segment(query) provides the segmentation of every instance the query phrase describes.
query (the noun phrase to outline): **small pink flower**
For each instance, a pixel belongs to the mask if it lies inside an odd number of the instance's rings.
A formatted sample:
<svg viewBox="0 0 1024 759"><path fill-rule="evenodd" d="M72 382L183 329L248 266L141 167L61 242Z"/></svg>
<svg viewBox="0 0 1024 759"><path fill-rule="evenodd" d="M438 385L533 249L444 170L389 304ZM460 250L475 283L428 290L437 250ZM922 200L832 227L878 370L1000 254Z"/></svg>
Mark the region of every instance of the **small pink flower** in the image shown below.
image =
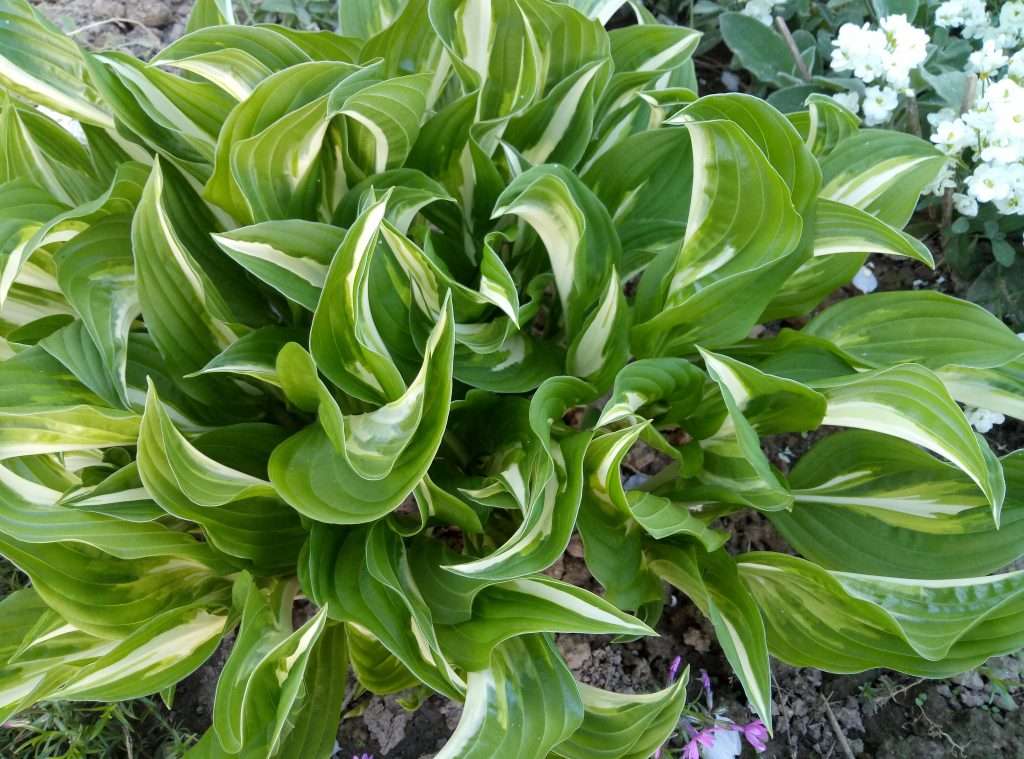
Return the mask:
<svg viewBox="0 0 1024 759"><path fill-rule="evenodd" d="M360 756L353 756L352 759L374 759L373 755L365 753L364 753Z"/></svg>
<svg viewBox="0 0 1024 759"><path fill-rule="evenodd" d="M668 680L669 684L673 683L676 679L681 665L681 656L676 656L671 662L668 673Z"/></svg>
<svg viewBox="0 0 1024 759"><path fill-rule="evenodd" d="M742 732L747 741L760 753L766 750L767 746L765 742L769 737L767 729L763 722L759 718L744 726L737 726L736 729Z"/></svg>
<svg viewBox="0 0 1024 759"><path fill-rule="evenodd" d="M710 700L711 697L711 684L709 676L705 670L701 670L701 682L707 695Z"/></svg>
<svg viewBox="0 0 1024 759"><path fill-rule="evenodd" d="M715 739L714 734L721 728L712 728L698 732L693 730L689 725L686 725L688 731L692 737L690 741L684 745L683 750L682 759L700 759L700 746L710 748L714 745Z"/></svg>

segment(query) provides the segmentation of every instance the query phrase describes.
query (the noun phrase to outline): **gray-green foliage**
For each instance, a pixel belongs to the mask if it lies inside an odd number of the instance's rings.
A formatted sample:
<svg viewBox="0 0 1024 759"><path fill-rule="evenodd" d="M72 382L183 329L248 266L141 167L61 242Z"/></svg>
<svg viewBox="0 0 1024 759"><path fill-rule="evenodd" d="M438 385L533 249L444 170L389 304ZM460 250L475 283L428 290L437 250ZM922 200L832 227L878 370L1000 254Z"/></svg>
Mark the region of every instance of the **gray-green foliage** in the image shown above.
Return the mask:
<svg viewBox="0 0 1024 759"><path fill-rule="evenodd" d="M768 656L844 672L882 665L936 677L1024 644L1024 574L985 576L1019 555L1024 471L1017 453L998 460L970 427L957 400L1021 415L1020 341L983 310L934 293L887 293L838 304L800 330L748 340L759 322L810 313L874 251L931 261L928 249L899 230L944 159L927 144L901 133L865 132L827 98L788 118L755 97L694 95L694 31L644 22L608 33L602 26L620 2L424 0L343 4L339 34L235 24L225 3L199 0L186 36L145 64L118 53L86 53L42 21L23 0L0 0L0 70L5 112L0 261L0 551L33 581L0 602L0 717L45 700L120 700L163 691L201 665L231 629L238 632L217 691L212 728L188 756L313 757L331 753L349 665L364 688L387 694L418 684L466 704L463 720L439 757L582 757L597 746L615 756L647 756L673 730L685 697L682 682L650 696L627 697L576 684L551 634L649 635L662 607L663 579L681 590L709 617L756 710L770 721ZM748 507L766 513L805 558L769 553L730 556L716 519ZM787 477L762 452L760 437L824 426L852 428L817 444ZM578 529L603 598L545 575ZM671 463L637 490L624 490L618 464L640 442L662 451ZM81 120L88 140L84 148L29 102ZM297 629L291 611L300 595L319 610Z"/></svg>

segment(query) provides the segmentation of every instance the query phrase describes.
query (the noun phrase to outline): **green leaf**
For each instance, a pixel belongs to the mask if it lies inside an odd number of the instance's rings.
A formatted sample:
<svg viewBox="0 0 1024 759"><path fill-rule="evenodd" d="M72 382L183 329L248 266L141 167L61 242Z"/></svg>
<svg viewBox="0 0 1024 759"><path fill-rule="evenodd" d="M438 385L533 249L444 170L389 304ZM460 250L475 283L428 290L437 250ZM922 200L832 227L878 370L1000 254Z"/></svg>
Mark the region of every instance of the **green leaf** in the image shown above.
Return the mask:
<svg viewBox="0 0 1024 759"><path fill-rule="evenodd" d="M793 205L786 184L768 163L764 154L736 124L723 121L687 122L694 148L694 193L682 246L677 255L667 249L645 273L638 290L636 320L632 335L634 353L641 356L678 354L698 343L709 348L743 338L748 333L778 285L797 263L792 257L801 233L802 222ZM752 282L758 281L757 295L752 295ZM755 183L748 178L758 176L762 181ZM740 292L746 295L737 305Z"/></svg>
<svg viewBox="0 0 1024 759"><path fill-rule="evenodd" d="M138 443L139 476L147 491L158 504L170 514L199 523L211 543L226 554L253 561L267 570L280 570L293 562L305 537L296 514L281 503L274 488L264 480L215 460L190 443L175 427L161 403L154 388L150 385ZM246 446L238 439L233 447L248 451L248 456L257 457L262 454L252 441Z"/></svg>
<svg viewBox="0 0 1024 759"><path fill-rule="evenodd" d="M755 601L757 597L746 590L737 571L737 562L722 550L699 555L691 545L660 542L647 549L651 570L688 595L710 619L727 658L734 669L747 695L761 720L767 725L771 725L771 680L764 623ZM746 565L739 565L742 572Z"/></svg>
<svg viewBox="0 0 1024 759"><path fill-rule="evenodd" d="M267 600L259 588L245 575L235 592L242 601L243 613L240 632L219 680L214 705L214 728L221 747L227 752L254 752L273 756L286 730L290 728L300 696L308 665L316 643L323 632L327 619L325 610L321 610L298 630L291 630L291 607L293 587L277 589Z"/></svg>
<svg viewBox="0 0 1024 759"><path fill-rule="evenodd" d="M807 131L804 137L809 149L818 158L828 155L837 144L857 133L860 123L859 118L831 97L817 93L807 97ZM795 121L796 115L790 115Z"/></svg>
<svg viewBox="0 0 1024 759"><path fill-rule="evenodd" d="M795 64L785 43L779 35L767 25L749 15L736 12L726 12L718 16L719 29L726 44L739 59L743 67L763 82L777 84L781 82L780 73L792 74L795 68Z"/></svg>
<svg viewBox="0 0 1024 759"><path fill-rule="evenodd" d="M173 42L152 59L151 64L178 68L204 78L216 85L239 101L244 100L261 81L277 71L309 61L310 57L288 38L269 28L238 26L227 28L217 25L191 31L183 37Z"/></svg>
<svg viewBox="0 0 1024 759"><path fill-rule="evenodd" d="M656 693L623 695L599 689L583 683L577 683L583 702L584 716L582 724L567 740L555 746L552 753L570 759L648 759L674 732L686 701L685 692L688 671L684 671L669 687Z"/></svg>
<svg viewBox="0 0 1024 759"><path fill-rule="evenodd" d="M981 369L999 367L1024 354L1024 343L998 319L980 306L933 291L877 292L842 301L832 306L816 317L804 328L803 333L827 340L843 351L870 366L882 367L901 362L916 362L935 370L949 364Z"/></svg>
<svg viewBox="0 0 1024 759"><path fill-rule="evenodd" d="M991 505L993 518L997 524L1005 492L1005 484L999 462L981 439L976 436L959 407L955 404L938 377L923 366L908 364L862 373L855 376L816 383L815 387L824 395L829 405L823 424L863 429L880 432L921 445L954 463L975 482Z"/></svg>
<svg viewBox="0 0 1024 759"><path fill-rule="evenodd" d="M949 391L952 397L959 402L1000 412L1018 419L1024 418L1024 360L1018 358L1001 366L989 369L977 369L953 365L940 368L937 373Z"/></svg>
<svg viewBox="0 0 1024 759"><path fill-rule="evenodd" d="M842 141L821 161L823 180L821 197L855 207L896 228L904 227L915 209L921 192L934 181L946 160L933 146L912 135L870 128Z"/></svg>
<svg viewBox="0 0 1024 759"><path fill-rule="evenodd" d="M329 115L339 114L345 117L347 133L346 150L353 162L366 174L375 174L400 167L404 164L417 137L427 106L427 91L431 84L431 77L424 74L396 78L369 86L343 98L344 91L335 91L328 101Z"/></svg>
<svg viewBox="0 0 1024 759"><path fill-rule="evenodd" d="M76 44L47 21L25 0L4 0L0 8L0 83L30 100L87 123L106 128L114 127L114 122L108 111L100 104L100 98L89 80L82 50Z"/></svg>
<svg viewBox="0 0 1024 759"><path fill-rule="evenodd" d="M791 432L802 432L817 429L826 413L826 399L821 394L798 382L786 378L773 376L729 357L700 350L710 375L721 387L730 413L735 421L737 413L742 415L760 436Z"/></svg>
<svg viewBox="0 0 1024 759"><path fill-rule="evenodd" d="M678 358L659 358L634 361L621 369L616 376L612 395L602 410L601 416L595 426L605 426L634 415L650 419L656 427L668 427L690 415L698 406L703 396L703 388L706 378L704 374L688 361Z"/></svg>
<svg viewBox="0 0 1024 759"><path fill-rule="evenodd" d="M132 245L134 253L138 292L142 313L149 331L171 369L182 375L198 371L236 339L235 334L223 320L228 317L228 310L212 280L214 272L201 265L207 258L197 239L204 227L208 230L214 227L208 213L177 172L158 161L154 166L132 225Z"/></svg>
<svg viewBox="0 0 1024 759"><path fill-rule="evenodd" d="M683 108L675 117L668 119L666 123L686 123L692 120L726 120L738 125L762 152L789 189L793 204L799 213L805 216L817 196L821 180L819 167L813 156L803 143L798 132L783 115L759 98L742 94L707 95Z"/></svg>
<svg viewBox="0 0 1024 759"><path fill-rule="evenodd" d="M128 216L116 215L100 220L61 248L55 259L60 287L81 316L110 378L114 383L122 400L127 403L126 373L129 327L139 311L139 298L135 283L135 265L131 247L130 222Z"/></svg>
<svg viewBox="0 0 1024 759"><path fill-rule="evenodd" d="M999 529L995 527L987 501L967 475L909 442L888 439L875 433L857 430L840 433L820 441L798 461L789 478L796 502L791 512L774 512L769 517L794 548L827 569L912 578L933 579L980 576L1009 565L1022 554L1020 534L1024 528L1022 457L1015 453L1001 460L1008 488Z"/></svg>
<svg viewBox="0 0 1024 759"><path fill-rule="evenodd" d="M224 578L199 562L166 556L127 560L104 555L91 548L67 543L28 544L0 533L0 548L5 556L29 576L35 589L48 605L79 630L101 638L117 640L143 627L159 614L169 610L202 602L208 608L221 608L226 599L228 586Z"/></svg>
<svg viewBox="0 0 1024 759"><path fill-rule="evenodd" d="M343 433L345 447L360 457L361 463L357 469L348 454L338 452L338 441L332 441L330 424L337 425L337 417L306 428L283 443L274 451L269 464L270 479L283 498L299 512L320 521L337 524L352 524L374 521L396 508L413 490L422 479L434 458L445 429L452 389L451 371L454 349L453 317L449 300L428 341L421 370L404 394L393 403L359 417L352 417L345 421L350 431ZM384 456L368 445L378 437L389 446ZM397 429L389 429L386 419L403 418ZM368 467L373 467L374 479L367 478Z"/></svg>
<svg viewBox="0 0 1024 759"><path fill-rule="evenodd" d="M905 15L910 22L913 22L916 16L919 5L919 0L871 0L871 4L874 11L877 16L882 17L899 14Z"/></svg>
<svg viewBox="0 0 1024 759"><path fill-rule="evenodd" d="M452 571L464 576L495 581L519 578L547 568L563 553L569 542L579 508L583 483L583 461L591 436L589 432L574 433L559 440L551 438L551 426L573 405L593 397L593 388L582 381L566 377L550 379L537 391L530 405L530 427L542 451L538 451L539 463L531 481L532 491L522 494L523 521L513 535L495 551L472 562L446 567Z"/></svg>
<svg viewBox="0 0 1024 759"><path fill-rule="evenodd" d="M911 580L827 572L802 559L773 553L747 553L738 563L741 578L761 607L773 655L795 666L815 666L837 672L856 672L882 666L925 677L945 677L977 665L989 657L1018 649L1024 640L1021 615L1024 574L1018 572L979 578L947 580Z"/></svg>
<svg viewBox="0 0 1024 759"><path fill-rule="evenodd" d="M5 96L0 101L0 137L5 157L0 163L0 182L19 180L29 181L48 192L57 200L72 206L92 199L100 187L86 152L76 138L48 117Z"/></svg>
<svg viewBox="0 0 1024 759"><path fill-rule="evenodd" d="M815 256L820 256L853 253L878 253L907 256L921 261L931 266L935 265L932 254L925 245L915 238L886 224L878 219L852 206L820 198L817 207L817 217L813 244Z"/></svg>
<svg viewBox="0 0 1024 759"><path fill-rule="evenodd" d="M260 328L240 338L207 364L198 374L220 373L233 374L258 379L273 385L280 385L277 374L276 363L279 352L287 344L301 338L302 333L298 330L272 326Z"/></svg>
<svg viewBox="0 0 1024 759"><path fill-rule="evenodd" d="M386 197L366 209L348 231L329 267L323 293L314 312L310 338L310 351L318 367L331 382L352 396L371 403L385 404L400 397L405 390L404 383L375 325L368 307L367 290L372 256L376 245L387 202Z"/></svg>
<svg viewBox="0 0 1024 759"><path fill-rule="evenodd" d="M531 226L540 238L547 252L556 287L565 316L567 333L574 338L582 329L586 314L607 290L614 260L618 257L618 242L608 212L590 190L573 174L561 166L539 166L528 170L512 181L498 199L493 216L515 215Z"/></svg>
<svg viewBox="0 0 1024 759"><path fill-rule="evenodd" d="M513 638L494 650L489 668L468 673L468 687L463 715L453 735L437 755L437 759L488 759L498 756L514 759L544 759L550 750L571 736L584 721L584 708L579 689L553 643L539 635ZM516 729L505 729L514 724Z"/></svg>
<svg viewBox="0 0 1024 759"><path fill-rule="evenodd" d="M203 191L204 198L217 204L240 223L247 224L268 219L255 217L254 202L261 208L274 210L289 204L300 185L307 193L318 176L309 165L316 162L320 141L327 127L326 96L347 77L358 70L353 64L323 61L296 65L271 75L258 84L249 96L230 113L217 138L212 173ZM294 134L286 140L288 130L301 126L308 130L300 139ZM251 160L239 160L238 149L244 146ZM236 168L245 172L242 178L234 176ZM299 204L308 202L308 197L299 197ZM291 218L287 213L276 218Z"/></svg>
<svg viewBox="0 0 1024 759"><path fill-rule="evenodd" d="M637 636L656 634L650 627L583 589L541 576L499 583L480 590L473 600L473 615L470 619L452 626L438 626L438 641L456 667L470 671L486 669L492 653L503 641L526 634L539 632Z"/></svg>
<svg viewBox="0 0 1024 759"><path fill-rule="evenodd" d="M189 14L186 26L186 33L190 33L200 29L225 25L232 25L237 23L233 7L232 0L197 0Z"/></svg>
<svg viewBox="0 0 1024 759"><path fill-rule="evenodd" d="M329 225L303 220L292 219L265 222L212 235L221 249L247 270L282 294L312 312L316 309L331 260L345 238L345 230Z"/></svg>

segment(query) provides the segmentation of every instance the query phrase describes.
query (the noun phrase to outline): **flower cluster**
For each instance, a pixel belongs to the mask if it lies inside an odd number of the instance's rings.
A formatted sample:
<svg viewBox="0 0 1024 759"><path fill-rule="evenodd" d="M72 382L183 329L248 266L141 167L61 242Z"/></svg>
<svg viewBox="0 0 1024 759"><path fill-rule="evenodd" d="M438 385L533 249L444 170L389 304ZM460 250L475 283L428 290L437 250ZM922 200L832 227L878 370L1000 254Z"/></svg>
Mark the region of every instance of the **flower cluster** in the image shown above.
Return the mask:
<svg viewBox="0 0 1024 759"><path fill-rule="evenodd" d="M679 754L671 754L682 759L733 759L742 752L741 734L759 754L767 749L766 741L769 736L767 728L759 718L745 725L736 724L722 714L722 709L714 710L714 701L710 678L706 671L702 670L700 680L703 690L692 703L688 705L680 721L685 739ZM673 683L677 678L681 663L681 657L676 656L671 663L668 672L668 684ZM652 759L669 758L672 749L662 745L653 755Z"/></svg>
<svg viewBox="0 0 1024 759"><path fill-rule="evenodd" d="M904 14L897 14L881 18L877 29L866 23L862 26L843 24L833 45L831 66L834 71L851 71L855 77L867 85L862 103L856 91L835 96L837 100L854 112L861 108L867 125L874 126L886 122L899 104L898 94L909 89L911 72L920 66L928 56L927 48L930 38L925 31L910 24Z"/></svg>
<svg viewBox="0 0 1024 759"><path fill-rule="evenodd" d="M945 28L960 29L963 38L990 41L998 48L1009 48L1024 35L1024 2L1016 1L998 4L998 21L989 13L985 0L947 0L936 9L935 18L936 25Z"/></svg>
<svg viewBox="0 0 1024 759"><path fill-rule="evenodd" d="M949 158L946 170L933 190L937 194L956 188L955 173L958 164L967 166L970 172L964 179L964 192L953 193L952 198L959 213L965 216L976 216L981 203L992 203L998 212L1005 215L1024 215L1024 50L1020 47L1024 36L1024 1L1003 4L998 19L998 26L993 26L983 3L951 0L937 9L936 22L942 25L962 27L962 35L982 40L981 47L969 56L969 67L978 79L978 96L960 115L947 108L928 117L934 129L931 139Z"/></svg>
<svg viewBox="0 0 1024 759"><path fill-rule="evenodd" d="M776 4L775 0L744 0L744 4L741 10L743 14L751 16L766 25L771 25L775 6Z"/></svg>

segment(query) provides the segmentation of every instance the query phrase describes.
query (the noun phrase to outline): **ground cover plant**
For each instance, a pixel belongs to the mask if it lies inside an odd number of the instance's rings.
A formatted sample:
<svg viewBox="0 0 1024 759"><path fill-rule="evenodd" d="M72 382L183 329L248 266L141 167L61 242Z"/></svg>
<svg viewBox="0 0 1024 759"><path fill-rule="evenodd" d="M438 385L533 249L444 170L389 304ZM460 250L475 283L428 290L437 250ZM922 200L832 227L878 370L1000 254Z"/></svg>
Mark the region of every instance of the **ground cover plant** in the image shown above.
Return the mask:
<svg viewBox="0 0 1024 759"><path fill-rule="evenodd" d="M676 729L685 705L685 675L654 695L622 695L575 683L550 634L648 635L662 610L665 580L706 613L760 720L771 726L768 656L841 673L882 666L933 678L953 674L1024 646L1024 573L999 571L1022 554L1024 464L1016 452L997 459L957 404L1021 417L1021 340L982 308L932 292L881 293L840 302L815 314L802 330L755 327L812 312L874 252L932 262L928 249L901 230L947 161L929 142L902 132L860 128L856 116L824 95L789 116L748 95L695 96L695 31L657 24L640 6L627 7L637 23L605 31L620 3L529 0L344 4L338 34L236 24L227 5L200 1L185 36L145 64L122 53L86 53L19 1L0 1L1 171L0 552L32 580L0 602L0 718L45 701L112 701L163 694L235 635L216 695L213 726L188 756L310 756L332 753L348 667L370 692L439 693L466 705L443 757L650 757ZM729 553L719 519L747 508L766 514L799 553ZM761 437L832 429L785 475L768 464ZM601 597L544 575L578 531ZM626 490L617 465L636 444L658 450L665 467ZM50 115L79 121L84 145Z"/></svg>

